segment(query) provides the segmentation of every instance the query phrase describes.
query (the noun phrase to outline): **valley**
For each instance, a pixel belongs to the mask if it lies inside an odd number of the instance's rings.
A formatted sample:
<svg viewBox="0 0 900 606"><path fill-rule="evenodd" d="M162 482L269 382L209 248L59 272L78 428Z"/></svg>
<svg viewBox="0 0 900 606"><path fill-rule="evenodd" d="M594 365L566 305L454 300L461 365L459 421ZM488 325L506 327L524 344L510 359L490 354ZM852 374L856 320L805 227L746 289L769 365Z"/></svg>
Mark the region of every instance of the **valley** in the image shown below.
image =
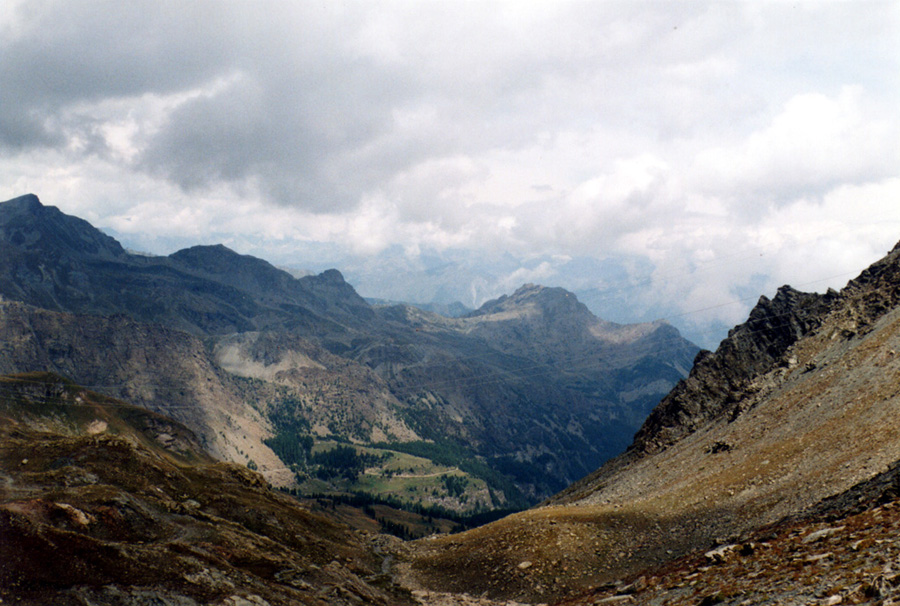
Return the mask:
<svg viewBox="0 0 900 606"><path fill-rule="evenodd" d="M758 529L806 515L830 499L845 503L829 514L840 519L859 501L849 496L856 486L895 469L900 456L898 365L896 353L900 344L900 249L895 249L837 294L801 295L786 287L772 300L762 298L746 324L734 328L716 352L701 356L688 378L672 391L652 414L627 451L535 509L513 515L490 526L418 545L417 567L428 585L448 591L486 592L491 597L553 602L572 592L632 578L676 560L726 544L746 542ZM710 603L757 603L746 588ZM883 481L874 501L896 498L894 483ZM772 579L789 588L789 581ZM478 576L464 573L474 567ZM703 599L686 590L691 599Z"/></svg>
<svg viewBox="0 0 900 606"><path fill-rule="evenodd" d="M437 466L456 467L467 490L442 491L433 478L407 478L408 503L469 510L525 508L555 493L624 449L652 407L688 370L697 349L667 324L616 325L596 318L572 295L561 289L528 285L461 318L449 318L403 305L371 306L334 270L298 279L264 261L217 246L195 246L162 258L132 254L91 226L27 195L0 204L0 340L0 372L52 371L101 392L171 416L191 428L214 457L255 467L275 486L294 489L315 474L305 445L334 442L424 457ZM311 490L339 493L388 490L370 474L367 485L342 480L305 486Z"/></svg>
<svg viewBox="0 0 900 606"><path fill-rule="evenodd" d="M785 285L759 302L714 352L698 351L667 324L616 325L597 319L567 291L528 284L461 317L449 318L404 305L371 306L334 271L299 279L222 247L199 247L154 260L136 260L90 227L26 197L0 204L0 289L0 432L0 551L0 597L6 603L117 604L420 604L424 605L595 604L892 604L900 595L900 554L893 533L900 519L900 244L837 292L805 293Z"/></svg>

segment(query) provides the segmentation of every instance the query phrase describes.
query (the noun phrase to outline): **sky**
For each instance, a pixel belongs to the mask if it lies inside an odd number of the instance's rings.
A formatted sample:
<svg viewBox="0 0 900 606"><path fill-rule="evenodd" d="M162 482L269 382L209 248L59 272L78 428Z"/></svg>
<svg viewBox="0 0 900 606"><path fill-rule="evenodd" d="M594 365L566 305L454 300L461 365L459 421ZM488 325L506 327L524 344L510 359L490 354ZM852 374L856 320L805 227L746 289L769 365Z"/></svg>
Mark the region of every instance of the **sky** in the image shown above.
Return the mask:
<svg viewBox="0 0 900 606"><path fill-rule="evenodd" d="M597 312L619 322L666 318L703 346L714 346L727 327L742 321L761 293L771 297L782 283L813 292L840 287L900 241L900 1L741 2L329 1L271 2L4 0L0 5L0 200L35 192L44 203L88 220L133 248L164 255L191 244L221 243L280 265L317 271L337 266L364 296L410 299L455 298L472 307L527 282L572 288Z"/></svg>

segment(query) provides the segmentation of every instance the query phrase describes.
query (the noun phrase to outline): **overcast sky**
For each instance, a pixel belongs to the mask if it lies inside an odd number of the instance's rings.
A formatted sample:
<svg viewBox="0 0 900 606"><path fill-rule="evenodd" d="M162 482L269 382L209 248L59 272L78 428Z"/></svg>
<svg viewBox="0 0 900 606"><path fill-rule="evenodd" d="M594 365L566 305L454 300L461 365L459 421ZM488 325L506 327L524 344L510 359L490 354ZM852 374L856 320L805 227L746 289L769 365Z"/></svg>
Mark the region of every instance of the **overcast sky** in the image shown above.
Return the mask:
<svg viewBox="0 0 900 606"><path fill-rule="evenodd" d="M0 2L0 200L27 193L118 234L126 244L168 254L175 243L219 243L284 264L316 265L303 255L321 245L360 260L400 248L411 263L420 255L466 250L485 259L504 254L523 261L516 278L554 285L565 259L619 260L625 270L610 287L649 283L634 308L657 308L698 325L741 322L756 297L786 282L807 291L841 286L900 239L900 2L367 2L33 1Z"/></svg>

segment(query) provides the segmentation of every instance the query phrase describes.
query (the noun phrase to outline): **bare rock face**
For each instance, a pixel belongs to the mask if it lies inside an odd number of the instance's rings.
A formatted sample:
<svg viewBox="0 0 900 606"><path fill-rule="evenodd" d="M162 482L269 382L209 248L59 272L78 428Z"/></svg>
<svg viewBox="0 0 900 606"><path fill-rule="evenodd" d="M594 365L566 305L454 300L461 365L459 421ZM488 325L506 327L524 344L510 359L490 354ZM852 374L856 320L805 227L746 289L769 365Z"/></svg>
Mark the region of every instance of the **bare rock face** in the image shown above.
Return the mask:
<svg viewBox="0 0 900 606"><path fill-rule="evenodd" d="M826 294L804 293L787 286L780 287L772 300L762 296L745 323L733 328L714 353L703 351L698 354L688 377L678 384L649 416L629 449L639 453L656 451L669 445L714 419L733 417L741 413L741 404L753 391L754 380L777 367L793 367L799 362L787 352L796 342L819 328L833 310L838 310L841 318L839 328L842 338L850 338L869 331L875 322L900 304L900 243L888 255L865 270L839 293L829 290Z"/></svg>
<svg viewBox="0 0 900 606"><path fill-rule="evenodd" d="M818 326L837 298L834 292L823 295L801 292L783 285L772 300L762 296L745 323L731 329L715 353L703 351L698 354L688 377L679 383L652 412L637 434L630 449L639 453L662 449L715 419L739 414L741 401L747 396L755 379L779 365L786 366L791 362L784 357L791 346Z"/></svg>
<svg viewBox="0 0 900 606"><path fill-rule="evenodd" d="M103 317L67 314L37 309L20 303L0 302L0 374L37 370L54 372L106 393L171 417L192 428L207 451L221 459L244 463L252 460L267 474L274 486L292 482L292 474L283 472L284 465L262 441L272 434L269 422L248 403L246 390L218 367L201 340L189 334L160 326L142 324L124 316Z"/></svg>

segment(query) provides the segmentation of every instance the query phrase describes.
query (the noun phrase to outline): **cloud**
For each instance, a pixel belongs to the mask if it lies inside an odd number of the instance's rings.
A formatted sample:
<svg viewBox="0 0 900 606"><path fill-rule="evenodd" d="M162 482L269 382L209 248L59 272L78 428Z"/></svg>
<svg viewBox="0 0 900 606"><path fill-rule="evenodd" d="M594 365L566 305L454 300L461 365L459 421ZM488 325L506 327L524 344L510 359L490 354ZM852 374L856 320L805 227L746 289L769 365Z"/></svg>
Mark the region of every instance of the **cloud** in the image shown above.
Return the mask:
<svg viewBox="0 0 900 606"><path fill-rule="evenodd" d="M842 268L867 264L899 234L894 180L900 172L900 127L895 113L900 99L900 16L893 2L838 3L474 2L180 3L111 3L36 1L0 3L0 190L9 197L33 190L45 200L161 251L178 243L224 241L279 262L326 251L341 263L403 250L406 257L467 251L498 266L480 271L478 293L491 292L507 275L516 279L543 266L534 279L568 281L574 265L553 261L554 255L608 262L625 291L642 300L630 308L671 314L703 309L705 321L733 321L746 311L748 294L786 282L812 282L832 269L817 259L837 254ZM597 289L613 287L598 273Z"/></svg>
<svg viewBox="0 0 900 606"><path fill-rule="evenodd" d="M737 145L712 148L697 155L695 176L696 188L728 196L739 193L784 205L804 194L821 194L841 183L862 183L878 180L896 174L900 147L900 125L893 111L889 114L867 107L865 93L861 88L848 86L834 99L820 93L806 93L797 95L788 100L781 111L763 128L751 134Z"/></svg>

